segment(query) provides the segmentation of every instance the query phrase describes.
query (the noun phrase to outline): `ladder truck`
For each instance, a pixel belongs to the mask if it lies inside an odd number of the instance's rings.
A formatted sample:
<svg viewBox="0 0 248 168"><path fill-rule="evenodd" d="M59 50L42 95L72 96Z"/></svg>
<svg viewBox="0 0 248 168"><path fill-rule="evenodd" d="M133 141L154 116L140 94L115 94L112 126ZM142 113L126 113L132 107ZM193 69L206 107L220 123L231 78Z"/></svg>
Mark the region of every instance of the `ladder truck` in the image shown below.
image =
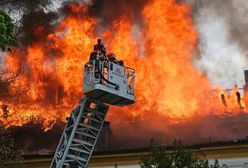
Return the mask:
<svg viewBox="0 0 248 168"><path fill-rule="evenodd" d="M87 168L93 151L95 146L109 108L108 105L123 106L129 105L135 102L134 88L135 74L135 70L125 66L115 59L108 59L97 54L95 58L86 63L84 67L84 74L83 89L85 97L81 99L79 104L71 111L70 117L67 118L67 122L53 158L50 168Z"/></svg>

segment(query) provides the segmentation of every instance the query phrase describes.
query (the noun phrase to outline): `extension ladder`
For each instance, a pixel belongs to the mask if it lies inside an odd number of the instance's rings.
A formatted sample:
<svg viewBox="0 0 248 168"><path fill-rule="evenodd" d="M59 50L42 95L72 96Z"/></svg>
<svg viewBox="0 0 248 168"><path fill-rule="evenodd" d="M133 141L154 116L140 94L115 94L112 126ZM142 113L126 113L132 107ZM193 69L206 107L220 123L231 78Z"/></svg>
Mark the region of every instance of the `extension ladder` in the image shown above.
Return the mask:
<svg viewBox="0 0 248 168"><path fill-rule="evenodd" d="M82 99L79 105L74 109L73 109L69 118L67 118L67 122L61 138L53 159L50 168L64 168L68 167L73 168L87 168L93 151L95 147L97 140L104 122L105 117L108 111L108 106L102 103L91 102L87 97Z"/></svg>

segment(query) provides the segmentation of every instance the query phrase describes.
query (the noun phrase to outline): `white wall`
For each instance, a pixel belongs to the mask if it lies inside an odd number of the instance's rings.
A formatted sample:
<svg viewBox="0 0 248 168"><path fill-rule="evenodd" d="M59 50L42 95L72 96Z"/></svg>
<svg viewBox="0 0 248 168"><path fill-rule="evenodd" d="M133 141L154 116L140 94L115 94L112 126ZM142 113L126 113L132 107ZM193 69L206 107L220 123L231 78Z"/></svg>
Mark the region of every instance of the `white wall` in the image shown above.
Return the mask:
<svg viewBox="0 0 248 168"><path fill-rule="evenodd" d="M220 166L224 166L224 167L222 168L243 168L248 168L248 161L248 157L241 157L239 158L232 158L218 159ZM131 165L121 166L117 165L116 167L113 163L113 166L109 166L95 167L89 167L92 168L140 168L140 166L138 165ZM209 160L210 164L213 164L214 162L214 160ZM246 167L245 166L245 162L247 165ZM224 165L228 166L226 167Z"/></svg>
<svg viewBox="0 0 248 168"><path fill-rule="evenodd" d="M228 168L246 168L244 167L245 163L248 163L248 157L241 157L239 158L232 158L218 159L220 165L223 166L221 165L226 164ZM214 160L209 160L210 163L214 163Z"/></svg>

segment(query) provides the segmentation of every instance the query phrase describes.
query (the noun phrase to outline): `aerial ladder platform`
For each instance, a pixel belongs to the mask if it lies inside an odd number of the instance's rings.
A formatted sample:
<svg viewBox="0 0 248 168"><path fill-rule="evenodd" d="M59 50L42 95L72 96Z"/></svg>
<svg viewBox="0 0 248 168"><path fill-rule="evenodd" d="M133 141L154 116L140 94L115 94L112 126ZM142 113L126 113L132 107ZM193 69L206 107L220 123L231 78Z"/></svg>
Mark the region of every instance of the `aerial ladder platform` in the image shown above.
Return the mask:
<svg viewBox="0 0 248 168"><path fill-rule="evenodd" d="M67 122L61 138L53 158L50 168L87 168L101 130L110 105L120 106L124 106L132 104L135 102L134 90L135 70L124 66L122 61L119 61L113 57L108 57L105 55L100 55L103 53L94 53L97 55L84 65L84 80L83 85L85 97L81 99L79 104L71 111L70 117L67 118Z"/></svg>

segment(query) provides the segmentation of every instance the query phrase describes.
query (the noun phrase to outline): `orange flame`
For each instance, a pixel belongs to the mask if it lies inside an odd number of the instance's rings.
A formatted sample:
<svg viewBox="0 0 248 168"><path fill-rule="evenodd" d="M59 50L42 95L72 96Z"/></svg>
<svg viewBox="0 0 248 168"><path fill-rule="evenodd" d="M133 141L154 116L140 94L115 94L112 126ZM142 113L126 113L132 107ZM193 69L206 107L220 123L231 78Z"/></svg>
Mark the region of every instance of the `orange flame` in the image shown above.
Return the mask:
<svg viewBox="0 0 248 168"><path fill-rule="evenodd" d="M150 115L158 114L175 122L198 115L206 115L210 113L222 114L225 110L233 113L240 108L232 105L230 109L226 109L221 102L220 97L215 94L211 90L212 86L206 77L196 68L192 62L194 58L192 54L197 45L198 39L197 31L193 25L192 19L190 15L190 9L187 5L182 3L178 4L173 0L150 0L144 8L142 14L143 24L137 24L132 15L124 15L114 22L102 34L103 39L107 46L108 52L115 52L118 58L124 60L125 64L136 70L136 91L137 101L134 105L122 108L113 107L108 115L109 120L117 122L122 119L117 119L121 110L123 115L126 115L132 118L144 118ZM82 5L69 6L72 14L68 15L60 24L57 28L55 33L48 35L46 44L36 43L28 47L26 52L19 49L12 53L6 56L6 68L10 71L15 71L19 69L24 69L17 83L29 91L26 94L22 95L16 100L1 100L1 103L9 105L8 117L0 120L6 127L13 126L20 126L29 122L38 122L43 124L45 130L50 129L57 120L65 121L66 117L82 95L83 64L88 60L89 53L90 53L97 38L95 34L97 32L98 22L95 18L87 16L87 7ZM227 104L237 104L236 99L230 98ZM43 28L39 28L36 33L42 32Z"/></svg>

